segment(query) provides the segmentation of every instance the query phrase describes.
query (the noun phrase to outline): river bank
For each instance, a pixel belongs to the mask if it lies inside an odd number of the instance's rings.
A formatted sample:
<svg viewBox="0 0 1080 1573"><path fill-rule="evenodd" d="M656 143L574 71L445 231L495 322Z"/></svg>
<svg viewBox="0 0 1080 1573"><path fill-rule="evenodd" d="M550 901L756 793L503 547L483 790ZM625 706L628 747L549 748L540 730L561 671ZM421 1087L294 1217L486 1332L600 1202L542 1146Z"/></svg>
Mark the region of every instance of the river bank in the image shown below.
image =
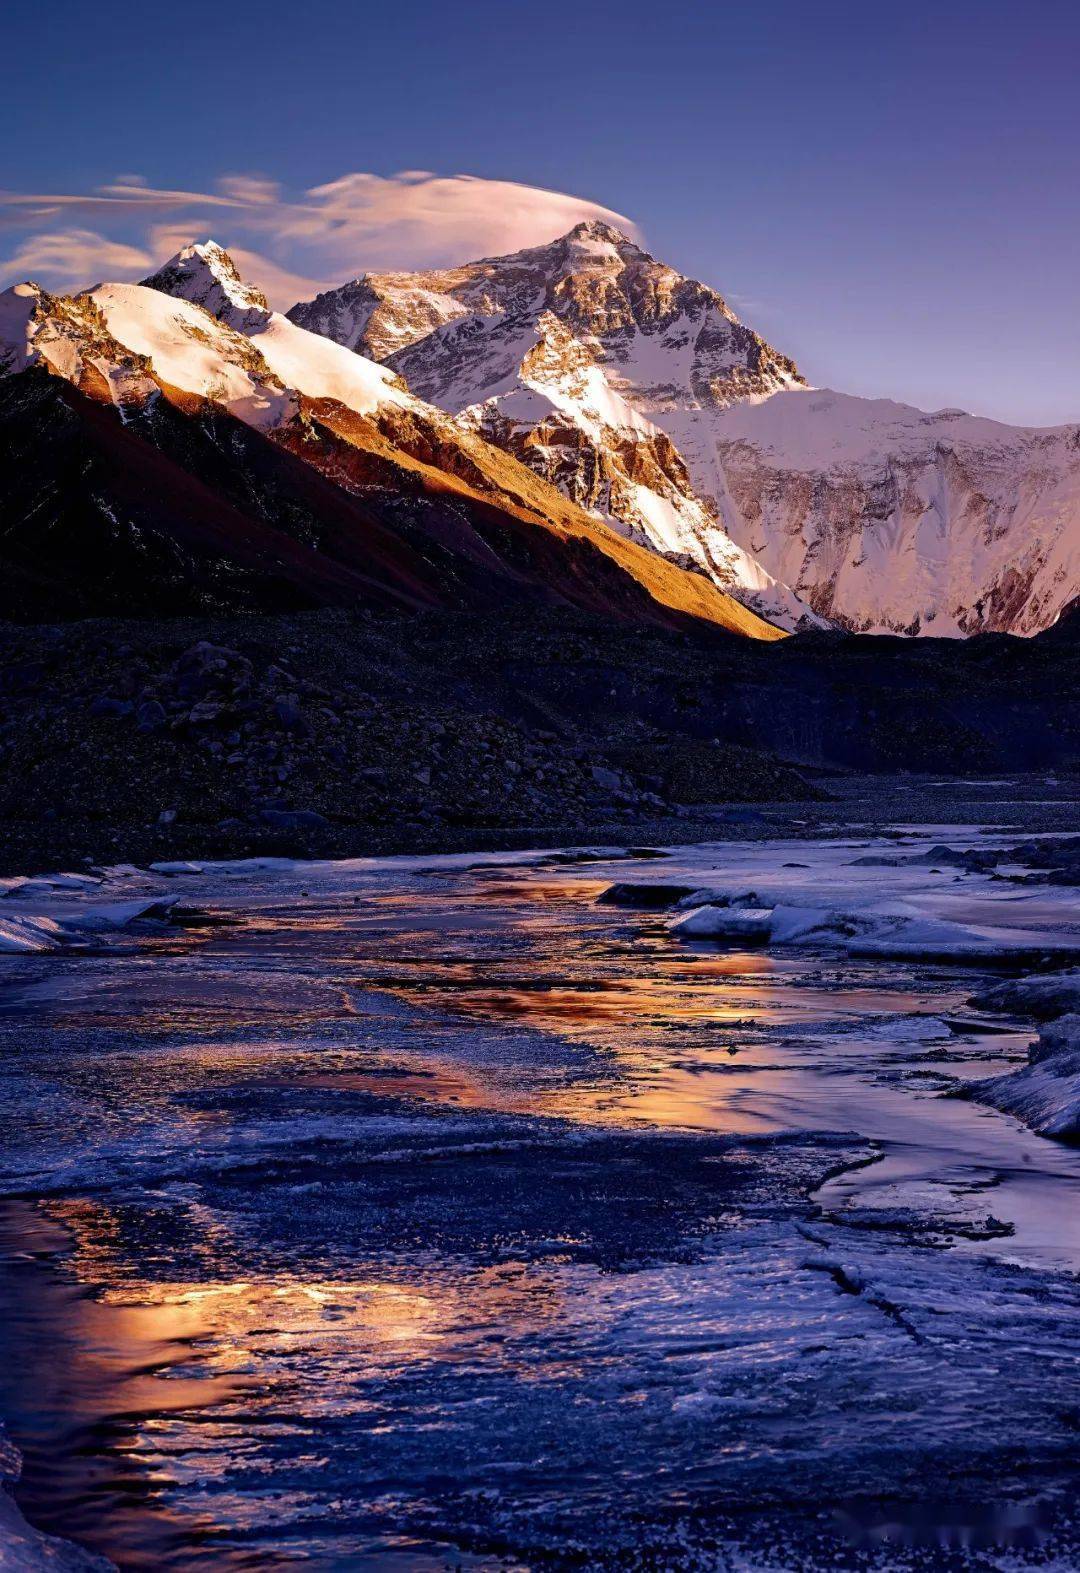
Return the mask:
<svg viewBox="0 0 1080 1573"><path fill-rule="evenodd" d="M498 622L463 616L321 613L0 627L0 844L5 871L25 873L98 862L276 854L329 857L539 846L563 842L693 841L747 822L746 808L794 820L828 821L822 798L861 796L878 819L948 812L940 781L1019 781L1029 803L1040 777L1075 781L1080 752L1080 646L1069 622L1032 641L993 635L964 642L803 635L777 644L632 628L549 609Z"/></svg>

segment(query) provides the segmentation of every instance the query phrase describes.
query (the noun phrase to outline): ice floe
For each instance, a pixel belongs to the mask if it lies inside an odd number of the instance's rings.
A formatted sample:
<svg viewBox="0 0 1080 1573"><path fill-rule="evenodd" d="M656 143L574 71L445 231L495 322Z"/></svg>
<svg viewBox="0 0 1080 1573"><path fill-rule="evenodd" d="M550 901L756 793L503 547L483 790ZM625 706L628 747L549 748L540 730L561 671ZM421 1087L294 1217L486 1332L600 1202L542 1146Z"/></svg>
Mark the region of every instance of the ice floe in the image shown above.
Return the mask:
<svg viewBox="0 0 1080 1573"><path fill-rule="evenodd" d="M1080 1014L1071 1014L1047 1025L1029 1051L1029 1064L1020 1070L976 1083L970 1090L973 1097L1019 1118L1043 1135L1080 1141Z"/></svg>
<svg viewBox="0 0 1080 1573"><path fill-rule="evenodd" d="M1021 960L1048 952L1080 953L1080 944L1063 937L1020 928L971 925L929 916L914 905L902 903L872 903L863 907L795 906L780 903L773 907L710 904L697 907L673 922L671 932L684 939L750 940L777 945L804 944L843 950L854 956L941 961L996 961Z"/></svg>
<svg viewBox="0 0 1080 1573"><path fill-rule="evenodd" d="M89 903L75 908L61 904L52 911L0 913L0 953L45 953L84 943L90 935L121 929L139 919L168 919L175 903L155 897L121 901Z"/></svg>

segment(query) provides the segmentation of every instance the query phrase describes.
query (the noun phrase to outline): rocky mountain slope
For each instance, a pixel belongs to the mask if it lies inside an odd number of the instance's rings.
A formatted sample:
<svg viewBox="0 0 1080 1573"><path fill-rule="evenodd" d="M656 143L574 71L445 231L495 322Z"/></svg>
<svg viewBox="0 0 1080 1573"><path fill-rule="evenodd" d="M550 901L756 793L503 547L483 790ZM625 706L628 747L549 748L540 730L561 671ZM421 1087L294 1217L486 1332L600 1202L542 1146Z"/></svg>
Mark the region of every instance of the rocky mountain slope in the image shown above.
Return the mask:
<svg viewBox="0 0 1080 1573"><path fill-rule="evenodd" d="M736 319L718 293L675 272L607 225L589 223L548 246L426 274L368 274L292 309L290 318L400 372L413 390L520 458L584 506L677 560L695 562L718 583L792 626L806 610L855 630L955 635L987 630L1030 634L1050 625L1080 586L1080 427L1023 430L945 410L931 415L910 407L809 389L794 364Z"/></svg>
<svg viewBox="0 0 1080 1573"><path fill-rule="evenodd" d="M636 620L702 618L733 631L771 639L778 634L706 581L629 542L579 509L526 468L410 394L393 372L290 323L239 280L226 254L212 244L186 249L146 285L107 284L75 297L55 297L27 283L0 295L0 498L5 506L3 610L22 617L142 609L159 613L203 607L349 605L365 599L415 606L497 606L540 597Z"/></svg>

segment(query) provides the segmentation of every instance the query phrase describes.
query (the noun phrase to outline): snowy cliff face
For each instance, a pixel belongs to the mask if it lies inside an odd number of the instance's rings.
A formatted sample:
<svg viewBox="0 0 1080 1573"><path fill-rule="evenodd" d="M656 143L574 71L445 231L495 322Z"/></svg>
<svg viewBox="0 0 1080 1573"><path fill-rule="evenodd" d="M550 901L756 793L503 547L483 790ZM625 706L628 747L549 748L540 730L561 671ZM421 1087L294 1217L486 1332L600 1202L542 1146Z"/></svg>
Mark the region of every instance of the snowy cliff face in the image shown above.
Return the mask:
<svg viewBox="0 0 1080 1573"><path fill-rule="evenodd" d="M664 554L694 566L789 628L807 611L851 629L953 635L993 630L1030 634L1049 626L1080 587L1080 441L1076 427L1028 431L948 411L929 414L907 406L809 389L793 363L736 320L718 293L665 267L607 225L588 223L548 246L431 273L368 275L290 311L290 318L397 369L414 391L513 453L588 509Z"/></svg>
<svg viewBox="0 0 1080 1573"><path fill-rule="evenodd" d="M722 412L706 424L689 411L670 429L697 480L739 542L807 598L820 614L855 629L949 636L996 630L1029 636L1051 625L1080 588L1080 426L1026 430L948 410L929 415L908 406L828 392L798 391Z"/></svg>
<svg viewBox="0 0 1080 1573"><path fill-rule="evenodd" d="M676 403L685 385L715 410L742 398L761 398L778 389L803 385L796 368L736 319L718 294L657 262L626 237L602 223L589 222L549 245L432 274L367 275L291 310L290 320L394 367L416 394L448 411L465 427L504 447L583 507L663 555L708 575L716 584L787 627L813 619L807 607L739 546L697 494L685 465L652 413Z"/></svg>

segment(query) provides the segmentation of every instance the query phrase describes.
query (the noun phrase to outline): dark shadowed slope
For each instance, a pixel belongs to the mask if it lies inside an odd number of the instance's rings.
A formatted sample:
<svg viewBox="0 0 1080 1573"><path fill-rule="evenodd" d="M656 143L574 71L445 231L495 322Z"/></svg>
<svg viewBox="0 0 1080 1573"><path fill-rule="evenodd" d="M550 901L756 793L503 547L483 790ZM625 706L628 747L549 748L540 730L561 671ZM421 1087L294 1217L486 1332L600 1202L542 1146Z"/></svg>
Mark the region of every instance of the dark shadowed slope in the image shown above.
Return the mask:
<svg viewBox="0 0 1080 1573"><path fill-rule="evenodd" d="M6 522L0 550L10 568L6 615L28 618L125 611L164 615L195 609L287 607L376 603L493 609L526 600L561 602L636 621L681 622L694 617L760 639L780 636L708 582L637 547L572 505L514 461L420 404L377 368L350 376L356 358L278 318L261 325L261 340L240 335L196 306L138 286L107 286L90 297L56 298L24 286L3 296L9 375L0 382L0 497ZM324 364L327 351L349 363L344 371ZM301 378L286 384L282 366Z"/></svg>

